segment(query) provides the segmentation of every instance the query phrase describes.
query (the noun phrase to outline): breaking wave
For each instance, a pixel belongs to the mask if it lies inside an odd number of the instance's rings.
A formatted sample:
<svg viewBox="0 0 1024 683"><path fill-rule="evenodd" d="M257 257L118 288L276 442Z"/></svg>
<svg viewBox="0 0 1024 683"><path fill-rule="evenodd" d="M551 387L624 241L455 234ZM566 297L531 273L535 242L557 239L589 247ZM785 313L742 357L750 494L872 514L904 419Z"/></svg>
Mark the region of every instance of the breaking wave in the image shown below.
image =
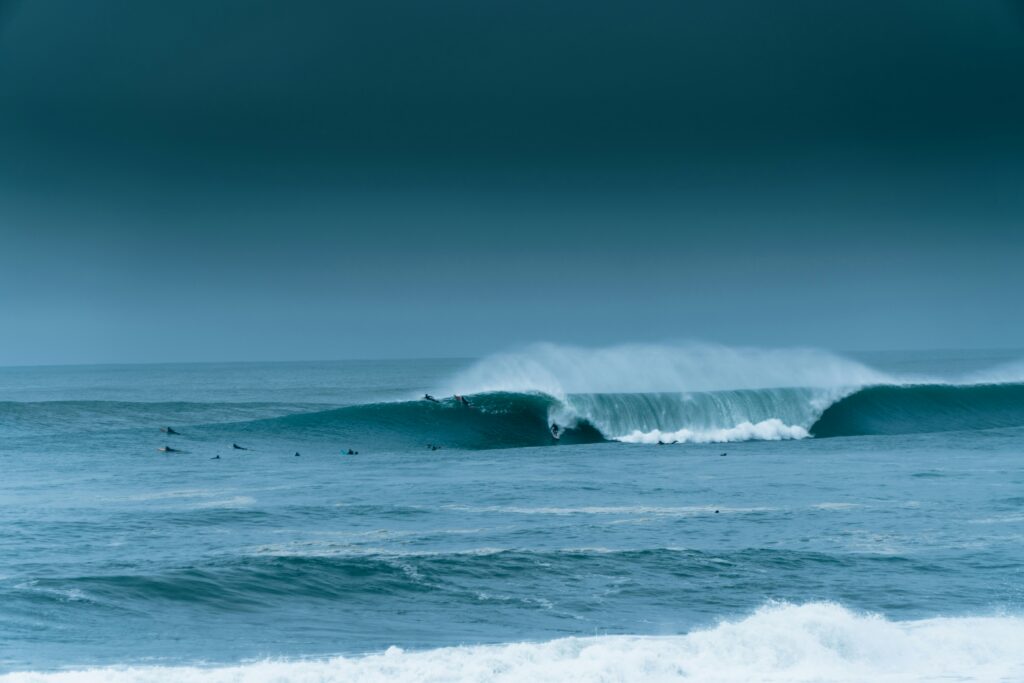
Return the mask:
<svg viewBox="0 0 1024 683"><path fill-rule="evenodd" d="M364 405L214 427L221 431L334 439L340 442L372 443L403 447L432 443L452 448L477 449L526 447L611 440L634 443L720 443L745 441L969 431L1024 426L1024 384L949 386L945 385L871 386L846 392L801 388L674 394L571 394L560 399L546 394L497 392L470 396L469 408L450 398L437 403L421 401ZM557 439L551 434L554 424L558 427Z"/></svg>
<svg viewBox="0 0 1024 683"><path fill-rule="evenodd" d="M268 681L369 682L384 681L461 681L483 683L530 681L794 681L842 682L851 681L999 681L1024 679L1024 619L1008 616L941 618L901 621L855 612L833 603L769 604L748 617L682 635L650 636L617 635L489 645L453 647L407 652L395 647L376 654L315 660L272 660L225 666L116 666L46 673L21 672L0 676L1 683L162 683L166 681L257 683Z"/></svg>
<svg viewBox="0 0 1024 683"><path fill-rule="evenodd" d="M1024 384L1019 363L957 380L891 376L845 358L817 350L747 350L710 346L627 346L592 350L541 344L518 353L502 354L481 360L452 378L438 393L440 401L414 400L333 407L308 404L155 404L120 402L84 402L0 403L0 417L9 435L48 430L152 428L155 424L190 423L189 435L221 442L256 437L311 440L359 448L419 448L427 444L469 450L615 441L638 443L706 443L981 430L1024 426ZM469 406L454 398L456 392L469 397Z"/></svg>

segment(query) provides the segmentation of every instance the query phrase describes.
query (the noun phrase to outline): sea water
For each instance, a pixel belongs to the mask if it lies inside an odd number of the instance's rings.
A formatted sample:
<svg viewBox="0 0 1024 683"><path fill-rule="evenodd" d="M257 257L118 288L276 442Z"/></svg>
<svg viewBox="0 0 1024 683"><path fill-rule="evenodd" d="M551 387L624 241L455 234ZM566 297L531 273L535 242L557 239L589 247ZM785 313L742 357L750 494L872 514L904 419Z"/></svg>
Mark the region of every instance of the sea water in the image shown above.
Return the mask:
<svg viewBox="0 0 1024 683"><path fill-rule="evenodd" d="M952 352L839 355L810 350L764 351L685 345L587 349L541 346L485 359L21 368L0 368L0 681L765 680L1023 680L1024 671L1024 352Z"/></svg>

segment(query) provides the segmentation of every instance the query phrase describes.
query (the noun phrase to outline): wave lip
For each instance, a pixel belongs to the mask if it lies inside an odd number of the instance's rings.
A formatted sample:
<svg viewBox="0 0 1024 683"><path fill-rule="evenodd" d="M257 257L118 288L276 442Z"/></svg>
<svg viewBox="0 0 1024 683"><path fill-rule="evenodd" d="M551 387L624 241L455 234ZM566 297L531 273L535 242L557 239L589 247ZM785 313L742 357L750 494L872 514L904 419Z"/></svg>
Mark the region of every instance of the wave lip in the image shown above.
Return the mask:
<svg viewBox="0 0 1024 683"><path fill-rule="evenodd" d="M366 683L397 681L503 683L526 680L545 682L631 680L732 682L753 680L774 682L935 681L1003 681L1024 679L1024 619L1010 616L940 618L894 622L877 615L860 614L833 603L768 604L746 618L724 622L712 628L674 636L637 636L627 635L558 639L545 642L453 647L407 653L395 646L380 654L309 661L266 661L214 667L118 666L46 673L19 672L0 677L0 683L158 683L187 680L199 683L251 683L299 681Z"/></svg>

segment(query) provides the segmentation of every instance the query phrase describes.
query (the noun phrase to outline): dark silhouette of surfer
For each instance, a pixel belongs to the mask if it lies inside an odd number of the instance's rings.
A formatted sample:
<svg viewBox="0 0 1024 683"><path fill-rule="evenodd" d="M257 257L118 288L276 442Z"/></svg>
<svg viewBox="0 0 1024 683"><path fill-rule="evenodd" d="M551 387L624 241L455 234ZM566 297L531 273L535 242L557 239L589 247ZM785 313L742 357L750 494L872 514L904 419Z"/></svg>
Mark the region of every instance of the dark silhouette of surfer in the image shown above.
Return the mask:
<svg viewBox="0 0 1024 683"><path fill-rule="evenodd" d="M464 406L470 407L470 403L466 397L462 395L454 395L455 400Z"/></svg>
<svg viewBox="0 0 1024 683"><path fill-rule="evenodd" d="M158 449L160 452L173 453L182 452L177 449L167 446L163 446Z"/></svg>
<svg viewBox="0 0 1024 683"><path fill-rule="evenodd" d="M350 448L347 452L347 455L357 455L358 453L358 451L354 451L354 450Z"/></svg>
<svg viewBox="0 0 1024 683"><path fill-rule="evenodd" d="M438 399L437 399L428 393L426 395L425 393L423 399L432 402L439 403Z"/></svg>
<svg viewBox="0 0 1024 683"><path fill-rule="evenodd" d="M238 443L232 443L232 448L236 450L248 450L248 448L243 447L237 444Z"/></svg>
<svg viewBox="0 0 1024 683"><path fill-rule="evenodd" d="M180 433L168 426L166 427L161 427L160 430L165 433L169 435L179 435Z"/></svg>
<svg viewBox="0 0 1024 683"><path fill-rule="evenodd" d="M300 453L299 452L295 452L294 455L294 457L300 457Z"/></svg>
<svg viewBox="0 0 1024 683"><path fill-rule="evenodd" d="M559 425L556 423L552 423L551 428L550 427L553 438L558 439L561 431Z"/></svg>
<svg viewBox="0 0 1024 683"><path fill-rule="evenodd" d="M218 454L212 458L210 458L211 460L214 459L221 459L221 456Z"/></svg>

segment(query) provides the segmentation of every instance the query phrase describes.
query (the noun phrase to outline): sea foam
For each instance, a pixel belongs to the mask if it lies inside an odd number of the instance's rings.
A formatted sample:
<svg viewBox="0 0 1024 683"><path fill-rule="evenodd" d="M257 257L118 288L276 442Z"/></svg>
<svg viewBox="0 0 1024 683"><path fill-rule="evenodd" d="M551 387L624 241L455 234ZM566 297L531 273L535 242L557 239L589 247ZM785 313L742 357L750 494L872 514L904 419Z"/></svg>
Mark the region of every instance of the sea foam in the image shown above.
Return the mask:
<svg viewBox="0 0 1024 683"><path fill-rule="evenodd" d="M1024 619L1010 616L942 618L894 622L877 615L857 613L834 603L769 604L746 618L678 636L611 636L557 639L548 642L456 647L410 652L393 647L380 654L301 661L263 661L230 666L131 667L123 666L43 673L21 672L0 676L1 683L163 683L167 681L194 681L198 683L364 683L387 681L447 682L452 681L492 682L637 681L653 682L684 681L1003 681L1024 679Z"/></svg>
<svg viewBox="0 0 1024 683"><path fill-rule="evenodd" d="M703 430L697 430L686 428L674 431L651 430L647 432L635 430L629 434L616 437L616 440L631 443L723 443L754 440L771 441L807 438L809 434L806 428L799 425L788 425L775 417L755 423L746 421L732 427Z"/></svg>

